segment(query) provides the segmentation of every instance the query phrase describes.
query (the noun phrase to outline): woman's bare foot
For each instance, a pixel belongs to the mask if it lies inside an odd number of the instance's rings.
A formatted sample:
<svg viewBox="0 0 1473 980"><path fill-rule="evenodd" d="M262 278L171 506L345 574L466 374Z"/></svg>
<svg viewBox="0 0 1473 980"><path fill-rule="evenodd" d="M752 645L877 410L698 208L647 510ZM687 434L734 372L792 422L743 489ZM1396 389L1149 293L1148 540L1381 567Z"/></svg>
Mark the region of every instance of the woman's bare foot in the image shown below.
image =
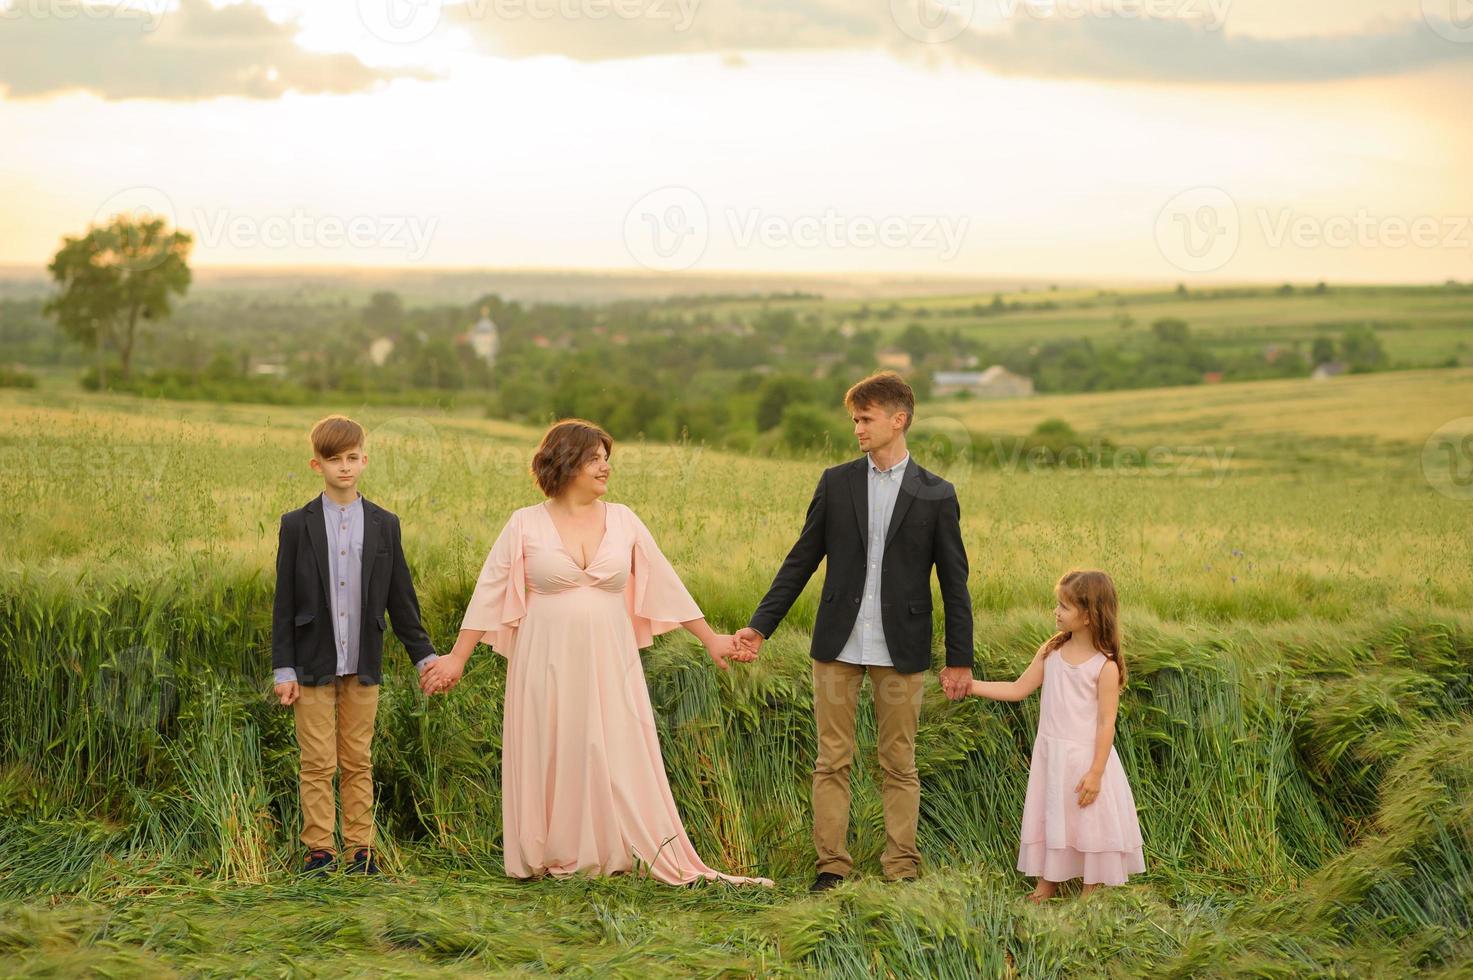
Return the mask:
<svg viewBox="0 0 1473 980"><path fill-rule="evenodd" d="M1040 904L1054 897L1057 892L1057 883L1040 878L1033 892L1026 896L1027 900L1035 904Z"/></svg>

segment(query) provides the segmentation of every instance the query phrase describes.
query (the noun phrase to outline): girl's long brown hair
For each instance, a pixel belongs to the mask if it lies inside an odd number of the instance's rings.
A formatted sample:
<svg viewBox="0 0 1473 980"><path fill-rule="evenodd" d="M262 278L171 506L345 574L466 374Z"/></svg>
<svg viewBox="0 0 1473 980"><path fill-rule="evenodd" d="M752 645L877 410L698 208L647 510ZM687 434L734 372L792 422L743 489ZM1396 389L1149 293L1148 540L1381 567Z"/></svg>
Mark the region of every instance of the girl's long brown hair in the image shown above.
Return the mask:
<svg viewBox="0 0 1473 980"><path fill-rule="evenodd" d="M1055 587L1056 594L1070 605L1083 611L1093 632L1096 648L1116 664L1120 675L1120 687L1126 686L1127 669L1121 650L1118 599L1114 584L1106 572L1092 569L1076 569L1068 572L1060 578ZM1070 631L1060 631L1050 638L1045 645L1045 654L1055 651L1073 636Z"/></svg>

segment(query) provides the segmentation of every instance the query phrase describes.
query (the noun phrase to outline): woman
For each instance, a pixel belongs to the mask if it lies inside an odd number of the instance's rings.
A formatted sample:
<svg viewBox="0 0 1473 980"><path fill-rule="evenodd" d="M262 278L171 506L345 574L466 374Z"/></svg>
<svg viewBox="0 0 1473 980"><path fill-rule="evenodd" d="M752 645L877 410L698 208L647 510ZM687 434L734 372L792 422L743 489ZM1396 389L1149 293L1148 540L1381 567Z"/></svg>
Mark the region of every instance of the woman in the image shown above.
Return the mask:
<svg viewBox="0 0 1473 980"><path fill-rule="evenodd" d="M502 767L505 871L514 878L583 874L607 875L646 867L655 878L674 885L705 879L772 885L769 879L728 876L704 865L685 832L667 780L639 654L658 635L681 625L698 638L723 671L727 659L750 660L729 635L715 634L641 520L627 506L602 502L610 472L611 436L592 423L572 418L550 427L533 458L532 473L548 501L514 511L486 558L452 652L426 668L421 685L430 694L455 686L476 644L484 639L508 660Z"/></svg>

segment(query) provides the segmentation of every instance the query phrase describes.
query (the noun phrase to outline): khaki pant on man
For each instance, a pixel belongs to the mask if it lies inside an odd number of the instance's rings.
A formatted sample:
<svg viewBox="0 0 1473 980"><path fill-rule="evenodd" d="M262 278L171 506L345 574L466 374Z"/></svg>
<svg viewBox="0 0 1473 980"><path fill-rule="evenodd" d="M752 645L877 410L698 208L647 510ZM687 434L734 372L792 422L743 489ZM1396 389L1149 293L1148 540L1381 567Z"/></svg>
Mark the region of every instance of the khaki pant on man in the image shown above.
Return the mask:
<svg viewBox="0 0 1473 980"><path fill-rule="evenodd" d="M334 683L317 686L301 685L294 709L300 756L300 798L303 821L302 841L307 848L335 852L334 829L336 818L333 790L334 771L339 774L344 850L351 855L357 848L371 847L374 839L371 746L380 685L361 685L355 674L338 676Z"/></svg>
<svg viewBox="0 0 1473 980"><path fill-rule="evenodd" d="M920 858L915 842L919 810L920 785L915 763L914 748L924 684L924 672L904 674L891 667L853 665L849 663L813 661L815 715L819 740L812 794L817 871L847 876L854 865L846 845L851 800L849 777L855 742L855 720L861 684L866 673L870 676L878 731L878 756L883 778L883 810L887 842L880 862L886 879L917 877Z"/></svg>

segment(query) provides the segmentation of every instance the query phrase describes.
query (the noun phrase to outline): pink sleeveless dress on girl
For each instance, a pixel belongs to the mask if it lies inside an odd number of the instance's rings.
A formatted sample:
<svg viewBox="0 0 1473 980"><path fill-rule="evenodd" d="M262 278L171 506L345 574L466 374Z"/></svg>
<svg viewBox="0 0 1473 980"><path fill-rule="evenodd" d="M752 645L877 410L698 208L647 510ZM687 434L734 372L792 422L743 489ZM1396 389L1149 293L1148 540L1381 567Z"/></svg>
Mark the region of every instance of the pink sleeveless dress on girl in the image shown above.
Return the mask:
<svg viewBox="0 0 1473 980"><path fill-rule="evenodd" d="M1107 659L1101 652L1078 666L1067 663L1057 649L1045 656L1039 724L1032 756L1023 816L1017 871L1054 882L1082 877L1084 884L1122 885L1130 874L1144 872L1143 845L1132 792L1115 747L1111 746L1096 800L1081 808L1074 790L1093 762L1098 713L1098 676Z"/></svg>

